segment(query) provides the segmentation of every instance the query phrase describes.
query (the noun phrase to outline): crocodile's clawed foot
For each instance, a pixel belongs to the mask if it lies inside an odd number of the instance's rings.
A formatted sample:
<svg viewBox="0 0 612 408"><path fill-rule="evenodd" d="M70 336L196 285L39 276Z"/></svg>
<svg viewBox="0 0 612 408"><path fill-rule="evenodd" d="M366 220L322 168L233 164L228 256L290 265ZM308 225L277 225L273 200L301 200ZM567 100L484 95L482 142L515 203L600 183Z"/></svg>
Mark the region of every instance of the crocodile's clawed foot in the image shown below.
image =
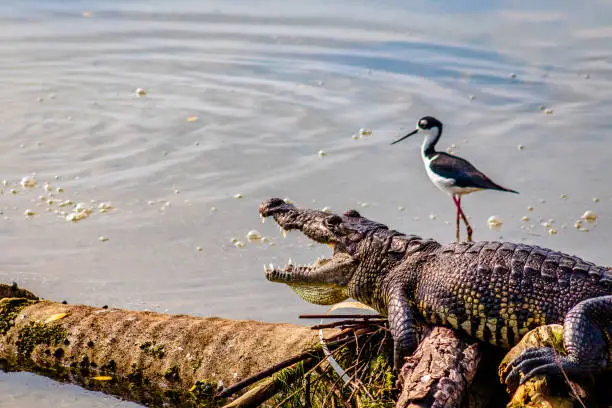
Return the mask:
<svg viewBox="0 0 612 408"><path fill-rule="evenodd" d="M572 372L576 370L577 364L566 357L558 355L553 349L547 347L543 348L531 348L527 349L510 363L503 374L503 382L512 390L516 389L518 385L522 385L530 379L538 375L551 376L558 376Z"/></svg>

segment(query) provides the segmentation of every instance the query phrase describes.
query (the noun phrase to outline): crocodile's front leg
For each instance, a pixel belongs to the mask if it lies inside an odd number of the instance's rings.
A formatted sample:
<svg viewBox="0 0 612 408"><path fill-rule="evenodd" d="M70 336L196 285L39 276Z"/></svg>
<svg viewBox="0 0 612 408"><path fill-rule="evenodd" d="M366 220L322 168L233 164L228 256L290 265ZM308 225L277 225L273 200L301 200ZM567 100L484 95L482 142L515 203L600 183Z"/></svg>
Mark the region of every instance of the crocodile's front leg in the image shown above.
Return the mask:
<svg viewBox="0 0 612 408"><path fill-rule="evenodd" d="M532 348L525 351L508 365L508 369L504 375L504 382L511 387L515 386L517 381L522 384L536 375L547 375L558 376L564 373L568 375L594 374L605 370L611 357L612 345L612 295L589 299L579 303L568 312L564 320L564 344L567 351L567 356L559 356L550 348Z"/></svg>
<svg viewBox="0 0 612 408"><path fill-rule="evenodd" d="M404 358L412 354L418 345L416 324L412 308L402 290L395 289L390 295L388 307L388 320L391 332L394 342L394 370L399 372L404 362Z"/></svg>

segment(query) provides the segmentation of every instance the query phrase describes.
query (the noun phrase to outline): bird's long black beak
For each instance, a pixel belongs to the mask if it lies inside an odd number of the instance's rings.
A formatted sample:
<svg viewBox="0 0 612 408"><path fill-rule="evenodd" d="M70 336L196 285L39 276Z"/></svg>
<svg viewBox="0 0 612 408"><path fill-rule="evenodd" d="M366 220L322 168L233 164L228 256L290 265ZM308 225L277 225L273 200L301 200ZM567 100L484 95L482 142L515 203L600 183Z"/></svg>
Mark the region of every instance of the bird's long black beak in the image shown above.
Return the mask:
<svg viewBox="0 0 612 408"><path fill-rule="evenodd" d="M415 134L419 131L419 129L415 129L415 130L406 135L395 141L391 143L391 145L395 144Z"/></svg>

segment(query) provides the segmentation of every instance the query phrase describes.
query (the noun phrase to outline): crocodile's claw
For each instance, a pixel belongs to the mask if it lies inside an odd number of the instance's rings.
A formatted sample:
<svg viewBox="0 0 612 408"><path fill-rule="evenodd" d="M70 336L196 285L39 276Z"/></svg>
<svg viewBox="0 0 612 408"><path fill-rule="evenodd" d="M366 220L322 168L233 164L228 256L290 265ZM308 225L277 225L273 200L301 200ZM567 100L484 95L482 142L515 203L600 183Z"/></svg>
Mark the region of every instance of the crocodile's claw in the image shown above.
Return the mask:
<svg viewBox="0 0 612 408"><path fill-rule="evenodd" d="M515 389L519 385L523 384L530 379L538 375L551 376L558 376L576 371L578 365L567 357L558 355L552 348L546 347L542 348L531 348L527 349L520 355L509 363L503 375L502 381L511 389Z"/></svg>

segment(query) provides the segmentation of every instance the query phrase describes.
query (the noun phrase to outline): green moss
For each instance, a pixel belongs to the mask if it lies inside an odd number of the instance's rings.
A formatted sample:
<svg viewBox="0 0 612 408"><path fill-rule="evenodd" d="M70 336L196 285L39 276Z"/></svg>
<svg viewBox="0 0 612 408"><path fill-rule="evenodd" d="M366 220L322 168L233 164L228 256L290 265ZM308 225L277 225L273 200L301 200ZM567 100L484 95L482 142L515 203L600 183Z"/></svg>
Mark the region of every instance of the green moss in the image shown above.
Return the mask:
<svg viewBox="0 0 612 408"><path fill-rule="evenodd" d="M209 406L214 403L214 397L217 391L218 387L218 383L213 381L205 380L198 380L190 390L190 392L198 405Z"/></svg>
<svg viewBox="0 0 612 408"><path fill-rule="evenodd" d="M189 365L192 367L193 371L194 372L198 370L200 368L201 364L201 360L199 359L194 359L189 362Z"/></svg>
<svg viewBox="0 0 612 408"><path fill-rule="evenodd" d="M31 304L36 302L22 298L5 298L0 301L0 334L5 335L14 325L15 319L17 318L22 309Z"/></svg>
<svg viewBox="0 0 612 408"><path fill-rule="evenodd" d="M171 402L176 404L177 403L181 401L181 396L182 396L181 392L176 390L170 389L164 391L164 397Z"/></svg>
<svg viewBox="0 0 612 408"><path fill-rule="evenodd" d="M164 378L171 381L177 381L179 378L179 368L177 365L173 365L167 369L163 374Z"/></svg>
<svg viewBox="0 0 612 408"><path fill-rule="evenodd" d="M140 349L142 350L144 354L160 359L164 358L165 352L165 346L162 344L157 344L151 341L148 341L140 345Z"/></svg>
<svg viewBox="0 0 612 408"><path fill-rule="evenodd" d="M24 357L29 358L35 347L39 345L56 346L60 345L66 339L68 334L65 328L58 323L48 324L37 322L31 322L19 331L18 341L17 339L16 343L18 354Z"/></svg>

